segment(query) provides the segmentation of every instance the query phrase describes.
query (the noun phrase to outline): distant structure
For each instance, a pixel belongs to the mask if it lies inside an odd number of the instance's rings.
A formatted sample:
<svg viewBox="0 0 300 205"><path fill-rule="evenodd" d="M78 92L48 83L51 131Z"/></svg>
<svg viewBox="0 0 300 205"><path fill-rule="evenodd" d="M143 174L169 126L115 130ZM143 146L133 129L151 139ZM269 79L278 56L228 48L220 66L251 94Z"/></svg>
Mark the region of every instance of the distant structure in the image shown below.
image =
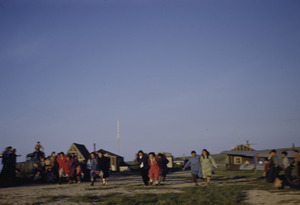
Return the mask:
<svg viewBox="0 0 300 205"><path fill-rule="evenodd" d="M119 125L119 120L117 120L117 152L119 156L120 154L119 142L120 138Z"/></svg>
<svg viewBox="0 0 300 205"><path fill-rule="evenodd" d="M103 152L105 156L110 158L110 170L113 171L125 171L123 170L128 169L128 167L125 163L124 161L124 157L118 155L111 152L107 151L103 149L101 149L96 152Z"/></svg>
<svg viewBox="0 0 300 205"><path fill-rule="evenodd" d="M73 143L67 152L67 154L76 154L80 163L86 163L89 158L89 152L86 148L85 145L74 143Z"/></svg>
<svg viewBox="0 0 300 205"><path fill-rule="evenodd" d="M250 145L249 144L245 145L241 144L243 145L239 145L232 149L231 151L254 151L254 149L250 147Z"/></svg>
<svg viewBox="0 0 300 205"><path fill-rule="evenodd" d="M264 160L265 157L266 159L269 155L270 150L256 150L246 145L239 145L229 151L223 151L222 154L226 154L226 157L225 162L227 170L239 170L243 168L244 169L251 169L252 166L254 168L253 162L254 164L254 156L258 154L259 158L259 161L261 161L261 165ZM293 150L279 149L277 149L277 154L279 158L280 156L282 151L287 151L288 155L287 157L291 160L294 158ZM262 165L257 167L258 170L262 169L265 167Z"/></svg>

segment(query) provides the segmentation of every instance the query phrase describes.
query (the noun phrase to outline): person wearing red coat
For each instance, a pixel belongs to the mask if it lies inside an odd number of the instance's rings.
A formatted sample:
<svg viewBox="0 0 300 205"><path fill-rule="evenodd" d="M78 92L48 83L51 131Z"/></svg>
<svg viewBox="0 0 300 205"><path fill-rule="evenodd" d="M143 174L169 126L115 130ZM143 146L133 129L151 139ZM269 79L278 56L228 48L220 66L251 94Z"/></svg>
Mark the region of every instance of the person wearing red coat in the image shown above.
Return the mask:
<svg viewBox="0 0 300 205"><path fill-rule="evenodd" d="M68 171L69 183L70 184L74 182L76 177L76 166L74 157L70 154L69 153L66 157L66 163Z"/></svg>
<svg viewBox="0 0 300 205"><path fill-rule="evenodd" d="M153 179L155 181L155 185L158 185L159 184L160 168L159 166L160 162L159 158L155 157L155 153L154 152L150 152L152 153L149 153L149 156L148 163L150 167L149 171L150 185L154 184L153 183Z"/></svg>
<svg viewBox="0 0 300 205"><path fill-rule="evenodd" d="M64 175L68 175L68 171L66 161L66 157L62 151L57 157L57 161L59 165L58 173L59 175L59 184L63 183L62 182L62 178Z"/></svg>

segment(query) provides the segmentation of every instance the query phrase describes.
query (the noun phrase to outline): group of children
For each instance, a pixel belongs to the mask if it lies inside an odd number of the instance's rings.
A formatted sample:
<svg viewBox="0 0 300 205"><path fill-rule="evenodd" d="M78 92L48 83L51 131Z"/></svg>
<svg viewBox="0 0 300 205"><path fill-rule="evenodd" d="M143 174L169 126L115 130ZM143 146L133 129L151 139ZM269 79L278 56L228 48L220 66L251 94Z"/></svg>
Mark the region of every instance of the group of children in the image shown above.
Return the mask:
<svg viewBox="0 0 300 205"><path fill-rule="evenodd" d="M276 150L271 150L269 154L269 157L265 159L264 164L265 162L264 175L267 182L272 183L274 182L274 186L278 188L281 188L286 184L292 185L290 180L292 179L291 173L293 168L295 168L296 178L299 179L300 173L300 163L299 152L296 150L294 150L294 161L290 164L288 157L287 158L288 154L286 151L281 152L281 159L278 158L276 154Z"/></svg>
<svg viewBox="0 0 300 205"><path fill-rule="evenodd" d="M201 156L196 154L195 150L191 152L192 156L187 162L184 166L183 170L184 170L189 167L191 167L191 172L192 178L196 186L198 186L197 178L198 179L199 178L206 182L207 186L209 184L213 173L213 169L218 167L217 166L217 165L212 157L211 157L209 152L205 149L203 149Z"/></svg>
<svg viewBox="0 0 300 205"><path fill-rule="evenodd" d="M156 186L161 184L161 180L165 181L166 176L168 172L168 168L167 163L168 165L169 161L164 153L159 153L157 156L154 152L150 152L149 154L144 153L141 149L138 153L136 160L139 166L139 167L143 181L146 186L155 184Z"/></svg>
<svg viewBox="0 0 300 205"><path fill-rule="evenodd" d="M91 182L91 186L93 186L97 178L99 177L101 181L104 186L107 185L107 179L109 176L110 160L109 158L104 156L104 153L100 151L96 154L97 153L93 152L90 154L90 172Z"/></svg>

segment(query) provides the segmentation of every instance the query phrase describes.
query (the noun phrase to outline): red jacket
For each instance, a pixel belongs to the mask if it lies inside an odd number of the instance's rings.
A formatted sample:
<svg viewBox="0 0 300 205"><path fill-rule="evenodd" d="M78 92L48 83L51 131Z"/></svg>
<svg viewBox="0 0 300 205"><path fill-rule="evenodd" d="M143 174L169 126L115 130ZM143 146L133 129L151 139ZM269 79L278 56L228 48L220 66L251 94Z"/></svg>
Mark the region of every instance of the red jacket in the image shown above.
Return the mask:
<svg viewBox="0 0 300 205"><path fill-rule="evenodd" d="M59 155L57 158L57 161L59 165L59 171L62 167L64 174L68 174L68 171L66 161L66 156L62 156L64 157L62 159Z"/></svg>

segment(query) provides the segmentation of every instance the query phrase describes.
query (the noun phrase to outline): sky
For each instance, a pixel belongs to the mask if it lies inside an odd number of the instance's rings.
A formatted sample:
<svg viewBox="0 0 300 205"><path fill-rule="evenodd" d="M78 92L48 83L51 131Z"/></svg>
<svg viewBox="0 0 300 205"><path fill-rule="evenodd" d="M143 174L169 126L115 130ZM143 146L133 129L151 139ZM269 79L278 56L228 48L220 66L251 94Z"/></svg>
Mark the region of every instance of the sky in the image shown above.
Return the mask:
<svg viewBox="0 0 300 205"><path fill-rule="evenodd" d="M18 160L24 160L26 154L33 152L36 142L40 141L48 156L52 151L67 152L73 142L84 144L89 151L93 151L93 143L99 148L117 153L117 120L120 120L120 155L124 156L126 161L131 161L140 148L146 152L169 152L176 156L188 156L193 149L200 153L205 147L212 153L220 153L248 140L256 150L285 147L300 146L300 1L296 0L117 0L42 0L0 0L0 151L9 145L17 149L17 153L23 155Z"/></svg>

